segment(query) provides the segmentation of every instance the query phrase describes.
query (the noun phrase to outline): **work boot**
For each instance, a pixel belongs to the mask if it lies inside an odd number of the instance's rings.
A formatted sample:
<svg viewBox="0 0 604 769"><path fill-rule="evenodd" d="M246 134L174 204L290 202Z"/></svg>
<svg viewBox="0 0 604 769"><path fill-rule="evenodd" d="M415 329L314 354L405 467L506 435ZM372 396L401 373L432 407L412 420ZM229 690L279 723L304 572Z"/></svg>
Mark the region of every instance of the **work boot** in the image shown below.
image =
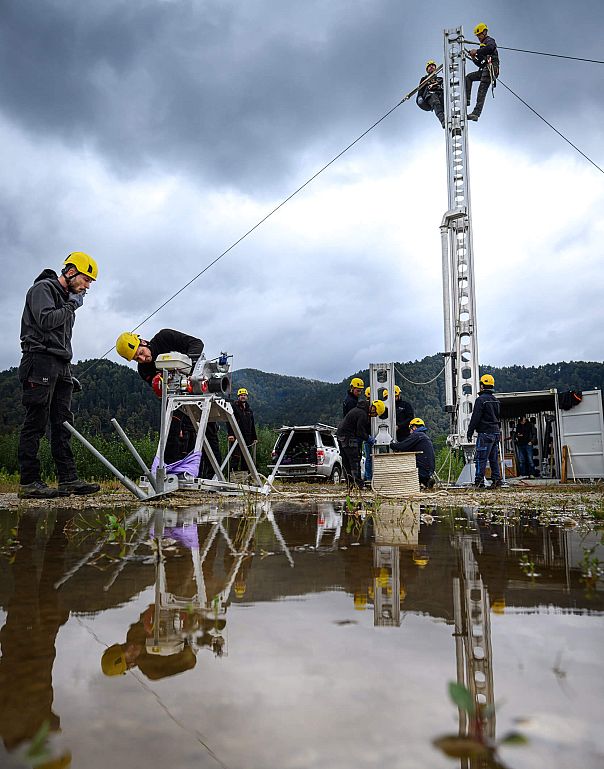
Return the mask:
<svg viewBox="0 0 604 769"><path fill-rule="evenodd" d="M503 486L503 483L501 479L497 479L492 482L490 488L493 489L499 488Z"/></svg>
<svg viewBox="0 0 604 769"><path fill-rule="evenodd" d="M41 481L37 481L27 484L20 484L18 492L18 497L22 499L50 499L62 496L58 489L49 487Z"/></svg>
<svg viewBox="0 0 604 769"><path fill-rule="evenodd" d="M475 488L480 489L485 489L486 487L484 480L485 479L476 479L474 483Z"/></svg>
<svg viewBox="0 0 604 769"><path fill-rule="evenodd" d="M100 485L93 483L89 483L80 479L76 479L71 481L59 483L58 488L58 493L65 495L75 494L76 495L88 495L100 491Z"/></svg>
<svg viewBox="0 0 604 769"><path fill-rule="evenodd" d="M479 115L473 112L471 112L467 117L469 121L478 121L479 117Z"/></svg>

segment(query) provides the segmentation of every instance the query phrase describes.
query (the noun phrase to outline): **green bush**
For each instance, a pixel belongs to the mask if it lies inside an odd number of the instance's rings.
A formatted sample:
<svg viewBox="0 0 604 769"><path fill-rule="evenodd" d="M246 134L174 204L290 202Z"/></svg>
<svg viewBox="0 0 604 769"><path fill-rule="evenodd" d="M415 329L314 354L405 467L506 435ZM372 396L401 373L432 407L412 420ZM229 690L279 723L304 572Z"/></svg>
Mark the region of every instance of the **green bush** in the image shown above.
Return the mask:
<svg viewBox="0 0 604 769"><path fill-rule="evenodd" d="M138 477L142 472L138 464L117 436L97 436L89 438L93 446L103 454L119 471L132 478ZM79 477L87 479L113 479L113 474L76 439L72 439L71 444ZM0 470L10 475L19 471L17 456L19 434L14 432L6 435L0 435ZM57 477L48 439L44 437L41 441L39 455L42 477L51 481ZM157 444L157 436L151 433L143 437L132 441L136 449L147 464L151 463L155 453Z"/></svg>

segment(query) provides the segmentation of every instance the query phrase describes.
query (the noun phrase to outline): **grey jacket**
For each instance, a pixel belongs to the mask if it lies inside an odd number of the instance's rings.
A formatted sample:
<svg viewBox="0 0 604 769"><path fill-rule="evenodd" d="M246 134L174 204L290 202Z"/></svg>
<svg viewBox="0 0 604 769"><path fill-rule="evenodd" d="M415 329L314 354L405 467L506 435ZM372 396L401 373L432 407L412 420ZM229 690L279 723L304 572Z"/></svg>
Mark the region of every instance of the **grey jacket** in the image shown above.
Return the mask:
<svg viewBox="0 0 604 769"><path fill-rule="evenodd" d="M27 292L21 323L21 346L23 353L46 353L69 362L72 357L71 339L75 317L76 304L69 300L69 293L60 284L56 272L47 268L35 280L33 285Z"/></svg>

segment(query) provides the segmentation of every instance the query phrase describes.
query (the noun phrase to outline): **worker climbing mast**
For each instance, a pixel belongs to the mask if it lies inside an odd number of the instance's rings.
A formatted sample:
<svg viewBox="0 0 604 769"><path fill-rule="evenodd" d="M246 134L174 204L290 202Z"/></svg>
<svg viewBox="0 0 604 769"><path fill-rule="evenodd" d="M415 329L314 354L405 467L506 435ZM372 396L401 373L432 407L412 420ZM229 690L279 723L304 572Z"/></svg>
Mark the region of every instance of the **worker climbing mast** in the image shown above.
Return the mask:
<svg viewBox="0 0 604 769"><path fill-rule="evenodd" d="M474 402L478 392L479 367L478 362L472 232L471 221L465 81L465 62L463 28L444 30L444 104L445 108L448 187L448 207L441 224L441 235L443 270L443 283L446 409L451 415L451 426L448 441L452 448L463 448L466 465L457 483L472 482L472 460L474 448L467 440L467 431Z"/></svg>

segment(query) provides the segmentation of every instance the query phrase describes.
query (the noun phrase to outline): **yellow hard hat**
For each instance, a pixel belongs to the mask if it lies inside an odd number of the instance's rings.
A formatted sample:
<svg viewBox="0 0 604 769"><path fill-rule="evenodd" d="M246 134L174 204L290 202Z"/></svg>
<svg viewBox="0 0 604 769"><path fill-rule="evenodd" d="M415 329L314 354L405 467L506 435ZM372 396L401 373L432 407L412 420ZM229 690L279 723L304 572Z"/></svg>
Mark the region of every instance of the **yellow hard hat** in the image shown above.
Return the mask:
<svg viewBox="0 0 604 769"><path fill-rule="evenodd" d="M412 558L415 565L422 569L426 567L429 562L429 556L427 552L423 546L420 546L420 549L413 551Z"/></svg>
<svg viewBox="0 0 604 769"><path fill-rule="evenodd" d="M494 377L490 374L484 374L480 379L480 383L485 386L492 387L494 387L495 382Z"/></svg>
<svg viewBox="0 0 604 769"><path fill-rule="evenodd" d="M239 388L237 392L237 396L244 395L249 395L248 390L245 388Z"/></svg>
<svg viewBox="0 0 604 769"><path fill-rule="evenodd" d="M137 334L130 332L123 332L117 339L115 347L119 355L129 361L132 361L137 352L141 342L140 338Z"/></svg>
<svg viewBox="0 0 604 769"><path fill-rule="evenodd" d="M501 599L496 599L492 601L491 606L491 611L497 614L505 614L506 603L504 598L499 598Z"/></svg>
<svg viewBox="0 0 604 769"><path fill-rule="evenodd" d="M377 416L382 416L386 410L386 406L382 400L376 400L372 402L372 406L374 406L376 410Z"/></svg>
<svg viewBox="0 0 604 769"><path fill-rule="evenodd" d="M378 587L383 588L387 587L389 580L389 572L385 567L381 567L376 577L376 583Z"/></svg>
<svg viewBox="0 0 604 769"><path fill-rule="evenodd" d="M410 425L421 426L425 426L425 421L420 418L413 418L409 423Z"/></svg>
<svg viewBox="0 0 604 769"><path fill-rule="evenodd" d="M427 71L428 67L432 65L436 67L437 65L435 61L433 60L428 60L426 64L426 69Z"/></svg>
<svg viewBox="0 0 604 769"><path fill-rule="evenodd" d="M389 395L389 393L388 389L384 388L382 392L382 400L387 400Z"/></svg>
<svg viewBox="0 0 604 769"><path fill-rule="evenodd" d="M394 386L395 397L399 396L401 393L401 388L397 385Z"/></svg>
<svg viewBox="0 0 604 769"><path fill-rule="evenodd" d="M357 377L351 379L350 383L350 387L359 389L363 389L364 388L364 384L363 380Z"/></svg>
<svg viewBox="0 0 604 769"><path fill-rule="evenodd" d="M484 23L480 23L475 26L474 30L473 30L475 35L477 36L482 33L488 31L488 26Z"/></svg>
<svg viewBox="0 0 604 769"><path fill-rule="evenodd" d="M72 265L76 268L78 272L90 277L92 280L96 280L98 275L98 267L96 261L86 253L82 252L71 252L63 262L64 265Z"/></svg>
<svg viewBox="0 0 604 769"><path fill-rule="evenodd" d="M106 649L102 656L101 665L103 673L107 676L111 676L125 674L127 670L127 664L123 648L121 644L115 644Z"/></svg>
<svg viewBox="0 0 604 769"><path fill-rule="evenodd" d="M370 396L370 388L369 386L365 388L365 396L368 400Z"/></svg>

